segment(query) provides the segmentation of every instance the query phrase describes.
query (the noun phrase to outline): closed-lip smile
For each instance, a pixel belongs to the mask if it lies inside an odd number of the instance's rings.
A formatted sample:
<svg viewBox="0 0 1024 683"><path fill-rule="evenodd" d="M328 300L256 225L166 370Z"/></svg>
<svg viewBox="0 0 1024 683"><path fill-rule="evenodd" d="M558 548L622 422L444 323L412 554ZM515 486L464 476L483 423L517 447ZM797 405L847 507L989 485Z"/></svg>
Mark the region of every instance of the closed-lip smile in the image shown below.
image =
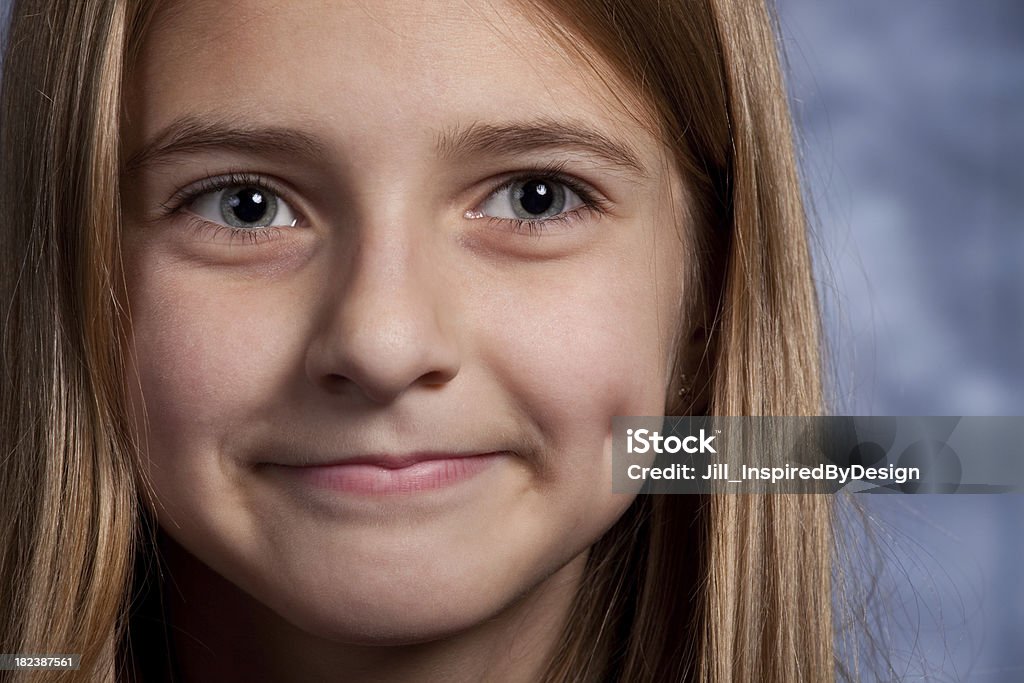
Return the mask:
<svg viewBox="0 0 1024 683"><path fill-rule="evenodd" d="M365 495L406 494L443 488L468 479L492 465L497 459L509 455L508 451L463 452L421 451L402 454L386 454L360 455L300 463L272 463L273 467L288 476L316 488Z"/></svg>

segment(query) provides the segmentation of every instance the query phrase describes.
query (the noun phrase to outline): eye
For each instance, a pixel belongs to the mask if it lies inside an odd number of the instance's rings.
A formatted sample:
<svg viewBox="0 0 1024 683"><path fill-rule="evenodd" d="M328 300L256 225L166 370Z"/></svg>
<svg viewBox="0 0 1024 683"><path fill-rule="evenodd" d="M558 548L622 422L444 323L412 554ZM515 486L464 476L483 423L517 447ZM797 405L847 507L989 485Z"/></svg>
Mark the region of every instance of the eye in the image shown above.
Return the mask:
<svg viewBox="0 0 1024 683"><path fill-rule="evenodd" d="M259 228L275 226L295 226L298 221L298 215L285 201L272 191L256 185L232 185L221 189L205 192L197 196L188 206L189 211L208 221L236 228Z"/></svg>
<svg viewBox="0 0 1024 683"><path fill-rule="evenodd" d="M533 177L511 181L491 194L474 214L512 220L546 220L579 208L585 205L584 200L572 189L563 182L543 177Z"/></svg>

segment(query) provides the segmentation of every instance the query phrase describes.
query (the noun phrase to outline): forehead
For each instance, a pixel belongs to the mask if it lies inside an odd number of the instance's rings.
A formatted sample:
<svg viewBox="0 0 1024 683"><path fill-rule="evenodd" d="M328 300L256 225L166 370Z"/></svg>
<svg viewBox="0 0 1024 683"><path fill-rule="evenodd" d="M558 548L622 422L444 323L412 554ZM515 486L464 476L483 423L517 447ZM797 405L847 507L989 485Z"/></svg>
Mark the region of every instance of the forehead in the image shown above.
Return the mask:
<svg viewBox="0 0 1024 683"><path fill-rule="evenodd" d="M254 124L288 125L335 136L343 130L348 151L360 144L379 154L432 137L452 127L530 119L576 121L612 132L651 156L658 156L657 146L639 122L640 108L629 87L600 67L600 56L590 55L591 65L565 50L547 31L555 17L502 1L390 0L386 2L291 0L184 0L161 4L150 23L127 88L128 144L150 138L175 119L200 114L246 119Z"/></svg>

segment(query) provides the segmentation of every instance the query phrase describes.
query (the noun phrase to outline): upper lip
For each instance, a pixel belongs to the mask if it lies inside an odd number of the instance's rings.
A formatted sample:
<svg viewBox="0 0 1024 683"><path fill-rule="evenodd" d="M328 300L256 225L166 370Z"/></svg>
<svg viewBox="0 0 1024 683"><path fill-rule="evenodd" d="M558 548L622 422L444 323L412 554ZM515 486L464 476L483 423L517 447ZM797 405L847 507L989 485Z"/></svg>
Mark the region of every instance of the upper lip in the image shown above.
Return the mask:
<svg viewBox="0 0 1024 683"><path fill-rule="evenodd" d="M281 466L303 468L326 467L348 465L371 465L389 469L399 469L423 462L437 460L454 459L497 454L506 451L496 450L485 450L481 451L452 452L440 451L420 451L404 453L386 453L319 459L299 460L273 463Z"/></svg>

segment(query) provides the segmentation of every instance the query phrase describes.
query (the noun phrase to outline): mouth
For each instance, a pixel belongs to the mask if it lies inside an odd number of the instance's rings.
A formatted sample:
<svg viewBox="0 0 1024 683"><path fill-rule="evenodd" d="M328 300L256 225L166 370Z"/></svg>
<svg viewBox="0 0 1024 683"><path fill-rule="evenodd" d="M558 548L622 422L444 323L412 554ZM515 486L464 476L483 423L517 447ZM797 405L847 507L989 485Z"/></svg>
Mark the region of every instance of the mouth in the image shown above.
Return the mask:
<svg viewBox="0 0 1024 683"><path fill-rule="evenodd" d="M492 452L466 453L425 452L420 453L368 455L310 464L270 464L273 468L285 476L313 488L347 493L367 495L407 494L444 488L469 479L493 465L497 460L512 455L505 450Z"/></svg>

